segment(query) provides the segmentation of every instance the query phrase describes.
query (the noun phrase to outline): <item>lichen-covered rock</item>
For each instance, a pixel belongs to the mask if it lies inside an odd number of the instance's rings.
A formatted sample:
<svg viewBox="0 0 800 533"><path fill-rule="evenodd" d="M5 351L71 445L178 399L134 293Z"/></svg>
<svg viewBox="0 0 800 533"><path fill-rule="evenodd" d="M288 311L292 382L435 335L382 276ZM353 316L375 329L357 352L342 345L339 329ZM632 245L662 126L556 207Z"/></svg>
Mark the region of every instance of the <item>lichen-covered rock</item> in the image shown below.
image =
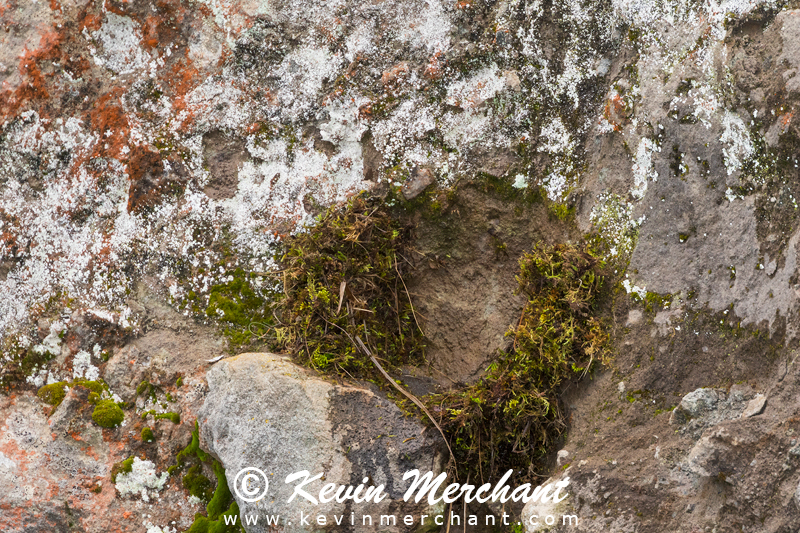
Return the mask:
<svg viewBox="0 0 800 533"><path fill-rule="evenodd" d="M314 531L317 525L306 526L300 525L300 512L313 516L326 515L328 524L335 524L335 517L344 515L349 521L350 512L371 514L376 522L381 514L434 514L425 500L419 504L401 501L409 483L402 478L406 471L416 469L438 475L444 457L441 437L415 419L406 417L393 403L374 391L353 386L337 385L293 364L284 357L263 353L249 353L226 359L214 365L207 375L209 391L199 415L201 445L222 461L229 484L233 488L238 471L248 467L259 468L269 477L268 495L253 504L237 498L241 514L279 515L289 531ZM289 484L284 483L288 474L307 470L311 478L322 472L324 481L318 480L306 486L307 492L317 497L325 483L358 486L367 477L366 487L382 485L387 496L381 503L355 504L351 501L321 503L317 506L299 497L288 501L300 480ZM419 525L418 518L415 528L408 528L400 523L386 531L414 530ZM269 530L261 521L257 527L248 528L249 533ZM356 530L371 530L357 524Z"/></svg>

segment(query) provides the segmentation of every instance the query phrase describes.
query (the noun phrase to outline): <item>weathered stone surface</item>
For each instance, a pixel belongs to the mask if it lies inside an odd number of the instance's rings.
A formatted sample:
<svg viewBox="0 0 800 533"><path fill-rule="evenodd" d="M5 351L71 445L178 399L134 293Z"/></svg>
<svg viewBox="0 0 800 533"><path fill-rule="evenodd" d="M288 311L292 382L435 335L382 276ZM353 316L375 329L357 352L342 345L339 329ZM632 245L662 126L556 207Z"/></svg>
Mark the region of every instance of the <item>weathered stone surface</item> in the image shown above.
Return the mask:
<svg viewBox="0 0 800 533"><path fill-rule="evenodd" d="M237 497L242 514L279 515L287 531L315 531L317 527L300 525L300 513L327 516L327 524L333 524L336 516L349 518L351 512L371 514L377 522L380 514L432 513L424 500L421 504L401 501L409 483L401 478L405 472L414 469L439 475L443 458L441 437L412 418L406 418L394 404L372 390L334 384L292 363L284 357L263 353L250 353L223 360L215 365L207 374L209 391L198 417L203 446L222 461L229 484L233 488L237 472L246 467L260 468L269 478L269 493L259 502L247 503ZM366 486L384 485L387 498L380 503L333 502L316 505L298 498L288 503L295 484L284 484L287 475L306 469L312 476L323 472L325 481L318 481L306 486L308 492L317 496L326 482L357 486L367 477L370 481ZM248 528L248 533L270 531L259 523L258 527ZM414 530L400 524L385 531ZM356 525L355 531L369 531L375 528Z"/></svg>
<svg viewBox="0 0 800 533"><path fill-rule="evenodd" d="M766 406L767 400L766 395L759 394L750 401L745 409L742 413L742 418L749 418L761 414L764 410Z"/></svg>
<svg viewBox="0 0 800 533"><path fill-rule="evenodd" d="M522 298L513 294L516 259L535 241L576 241L590 233L607 247L608 281L625 289L607 311L618 350L613 370L564 393L571 424L565 445L576 492L567 502L583 521L573 531L796 531L800 512L794 503L798 466L798 359L794 347L800 334L798 114L800 110L800 39L797 4L757 0L573 2L404 0L393 2L294 0L209 2L31 1L11 0L0 6L0 377L14 379L0 402L0 530L170 531L186 529L198 510L175 479L164 483L161 505L115 494L107 474L113 463L132 455L153 461L159 473L173 462L205 397L207 361L227 349L204 308L213 286L228 282L236 271L269 272L275 242L330 206L365 188L384 195L389 187L429 191L441 214L418 221L419 266L409 285L425 329L434 378L443 384L477 380L496 352L510 347L503 333L518 319ZM80 390L72 390L55 412L34 395L45 382L81 377L98 375L127 403L125 427L111 431L93 426ZM166 403L184 422L140 420L143 412ZM34 348L52 356L20 375L19 362ZM143 379L160 388L155 399L134 393ZM157 441L143 444L138 437L143 424L153 425ZM336 436L312 434L328 444L351 434L338 428ZM762 409L754 391L770 391L769 409ZM337 458L341 473L359 474L348 460ZM432 381L427 375L414 386L425 392Z"/></svg>

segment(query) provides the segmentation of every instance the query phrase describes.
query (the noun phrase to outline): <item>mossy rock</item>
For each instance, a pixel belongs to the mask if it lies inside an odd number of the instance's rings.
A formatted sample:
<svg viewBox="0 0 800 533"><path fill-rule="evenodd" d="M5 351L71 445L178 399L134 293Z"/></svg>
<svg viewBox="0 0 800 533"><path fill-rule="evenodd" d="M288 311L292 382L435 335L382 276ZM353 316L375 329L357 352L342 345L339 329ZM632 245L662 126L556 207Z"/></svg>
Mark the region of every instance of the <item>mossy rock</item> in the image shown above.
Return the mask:
<svg viewBox="0 0 800 533"><path fill-rule="evenodd" d="M68 386L66 382L62 381L43 386L38 390L37 395L41 400L55 407L58 407L65 397L66 393L65 387Z"/></svg>
<svg viewBox="0 0 800 533"><path fill-rule="evenodd" d="M119 426L124 419L124 414L121 408L112 400L101 400L96 405L92 415L93 421L101 427L110 428Z"/></svg>

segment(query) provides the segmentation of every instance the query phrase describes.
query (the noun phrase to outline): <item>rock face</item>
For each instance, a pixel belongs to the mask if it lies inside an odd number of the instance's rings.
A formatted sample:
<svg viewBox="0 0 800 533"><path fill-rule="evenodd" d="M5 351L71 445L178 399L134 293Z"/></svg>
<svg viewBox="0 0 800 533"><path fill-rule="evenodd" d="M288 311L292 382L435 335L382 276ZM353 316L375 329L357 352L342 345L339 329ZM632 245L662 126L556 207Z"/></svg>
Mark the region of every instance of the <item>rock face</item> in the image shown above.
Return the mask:
<svg viewBox="0 0 800 533"><path fill-rule="evenodd" d="M617 350L613 368L566 390L563 403L571 424L562 450L543 475L571 475L572 496L560 508L581 518L573 532L797 531L800 526L800 448L798 344L800 337L800 7L796 0L610 0L606 2L515 0L339 0L157 0L7 0L0 5L0 385L0 531L172 532L187 529L202 507L171 477L146 501L113 488L111 466L132 456L151 462L158 479L187 443L200 406L203 443L226 463L229 482L245 461L322 471L357 485L365 473L395 492L398 473L410 465L436 469L438 441L369 390L331 385L273 357L271 377L248 356L218 364L206 380L208 361L229 351L209 302L216 287L247 283L254 294L270 286L269 275L240 276L274 270L275 243L324 209L366 189L401 210L429 202L432 211L408 214L417 227L416 272L407 282L428 339L432 374L419 377L419 390L477 380L508 339L502 334L518 320L523 297L514 294L517 259L534 241L563 242L588 238L602 250L613 295L607 315ZM56 409L35 394L44 383L101 378L126 406L124 426L104 429L93 424L86 391L75 385ZM255 395L238 380L264 391L280 386L285 395ZM152 416L166 410L180 415L180 424ZM144 425L156 439L142 441ZM398 429L379 429L387 419Z"/></svg>
<svg viewBox="0 0 800 533"><path fill-rule="evenodd" d="M414 470L440 472L443 458L441 437L412 418L405 417L394 404L371 390L333 384L279 356L251 352L218 362L207 374L209 391L199 415L202 446L219 458L225 468L229 486L233 489L237 474L242 468L253 467L263 470L269 482L267 495L260 501L249 503L237 496L241 514L278 515L286 531L336 530L336 517L349 528L351 512L355 512L360 522L347 531L373 531L374 527L364 526L361 514L370 514L377 525L381 515L397 514L398 526L381 529L385 531L413 531L420 526L406 527L400 522L405 514L434 514L425 501L420 504L401 501L409 483L403 480L404 472ZM356 487L366 479L365 487L383 485L386 498L380 503L355 503L351 500L316 504L299 497L288 501L301 480L288 484L284 482L288 474L308 470L310 478L321 472L328 482ZM317 499L326 481L318 480L303 487ZM249 533L272 531L266 524L247 528ZM301 524L301 512L312 517L310 526ZM316 524L318 514L326 516L327 528Z"/></svg>

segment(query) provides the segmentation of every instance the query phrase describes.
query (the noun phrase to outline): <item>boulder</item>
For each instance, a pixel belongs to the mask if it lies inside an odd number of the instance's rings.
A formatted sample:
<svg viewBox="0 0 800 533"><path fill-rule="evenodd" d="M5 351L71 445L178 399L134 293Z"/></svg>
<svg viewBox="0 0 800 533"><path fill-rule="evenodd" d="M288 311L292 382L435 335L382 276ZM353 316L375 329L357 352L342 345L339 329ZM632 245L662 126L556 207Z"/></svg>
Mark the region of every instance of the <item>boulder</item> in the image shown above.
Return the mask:
<svg viewBox="0 0 800 533"><path fill-rule="evenodd" d="M286 531L315 531L323 528L316 518L323 515L328 529L342 519L356 531L374 531L382 515L396 515L397 525L380 529L384 531L412 531L418 529L420 514L434 515L442 510L429 508L426 500L419 504L402 500L409 483L403 480L403 473L413 470L441 472L444 456L442 438L414 418L405 416L396 405L374 390L356 386L336 384L292 363L288 358L266 353L248 353L221 361L212 367L207 376L209 391L199 415L201 445L220 460L226 471L227 480L240 508L241 516L259 515L258 525L246 527L249 533L269 532L264 516L276 516ZM317 500L324 485L331 484L357 487L364 482L365 487L382 485L386 498L379 502L331 501L317 504L299 495L289 502L295 489L304 479L286 484L287 475L307 470L310 479L321 473L322 477L301 487ZM245 474L237 481L237 475L244 467L262 470L268 481L266 494L258 501L247 503L234 487L242 487ZM259 472L251 471L249 490L262 491L265 486ZM403 516L414 515L414 526L403 526ZM363 525L364 515L371 515L374 526Z"/></svg>

